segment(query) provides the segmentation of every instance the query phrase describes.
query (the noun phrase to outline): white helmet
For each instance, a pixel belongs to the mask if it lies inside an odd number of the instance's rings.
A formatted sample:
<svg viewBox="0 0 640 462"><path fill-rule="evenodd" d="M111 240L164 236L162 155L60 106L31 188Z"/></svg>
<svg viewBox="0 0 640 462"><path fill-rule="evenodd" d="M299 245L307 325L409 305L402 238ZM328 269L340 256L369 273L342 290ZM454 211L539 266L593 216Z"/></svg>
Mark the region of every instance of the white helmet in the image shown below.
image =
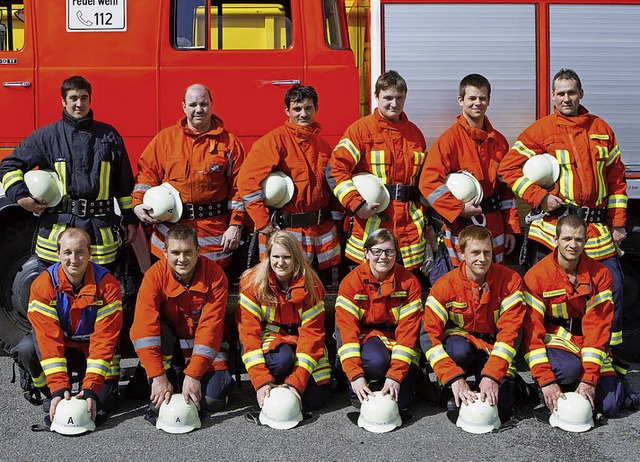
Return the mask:
<svg viewBox="0 0 640 462"><path fill-rule="evenodd" d="M593 412L591 405L588 400L578 393L573 392L565 393L566 399L558 398L558 409L552 413L549 419L549 423L554 427L558 427L569 432L584 432L594 427Z"/></svg>
<svg viewBox="0 0 640 462"><path fill-rule="evenodd" d="M54 207L61 201L63 194L63 186L55 172L48 170L32 170L24 173L24 180L29 190L30 194L34 197L40 197L47 205L47 207Z"/></svg>
<svg viewBox="0 0 640 462"><path fill-rule="evenodd" d="M281 208L292 199L294 191L294 184L291 178L282 172L278 171L274 171L267 176L261 183L261 184L265 205L272 208Z"/></svg>
<svg viewBox="0 0 640 462"><path fill-rule="evenodd" d="M445 181L446 185L454 196L463 203L471 202L475 197L474 205L478 205L482 202L483 196L483 192L482 187L476 178L470 173L466 171L461 171L447 175Z"/></svg>
<svg viewBox="0 0 640 462"><path fill-rule="evenodd" d="M537 185L546 189L551 188L556 181L558 180L560 171L559 163L555 157L549 154L545 153L540 155L536 155L527 160L523 166L523 174L530 180Z"/></svg>
<svg viewBox="0 0 640 462"><path fill-rule="evenodd" d="M393 400L389 394L383 395L380 391L376 391L373 396L369 396L368 400L363 401L361 405L360 414L357 425L369 431L375 433L383 433L391 431L403 424L399 412L397 402Z"/></svg>
<svg viewBox="0 0 640 462"><path fill-rule="evenodd" d="M353 176L352 180L356 188L359 193L367 203L379 203L380 205L377 210L378 213L384 211L390 203L390 195L384 184L382 179L371 173L359 173Z"/></svg>
<svg viewBox="0 0 640 462"><path fill-rule="evenodd" d="M184 397L180 392L172 395L168 404L163 400L159 410L159 414L156 423L156 428L172 434L179 434L186 433L201 427L201 423L195 403L191 399L186 403Z"/></svg>
<svg viewBox="0 0 640 462"><path fill-rule="evenodd" d="M151 188L146 191L143 198L143 204L149 206L152 210L148 212L151 217L160 221L167 221L173 223L179 222L183 209L183 205L178 191L169 183L165 183Z"/></svg>
<svg viewBox="0 0 640 462"><path fill-rule="evenodd" d="M501 425L497 407L489 405L488 400L481 401L480 397L480 393L476 393L477 398L473 403L461 404L457 421L456 426L461 428L465 431L470 433L477 434L487 433L499 428Z"/></svg>
<svg viewBox="0 0 640 462"><path fill-rule="evenodd" d="M96 426L87 408L87 404L86 400L78 398L72 398L68 400L64 399L59 402L56 408L53 420L49 430L65 435L76 435L95 430Z"/></svg>
<svg viewBox="0 0 640 462"><path fill-rule="evenodd" d="M269 395L265 399L259 417L260 423L275 429L290 429L296 426L302 419L301 407L298 399L294 392L287 387L274 387L270 390Z"/></svg>

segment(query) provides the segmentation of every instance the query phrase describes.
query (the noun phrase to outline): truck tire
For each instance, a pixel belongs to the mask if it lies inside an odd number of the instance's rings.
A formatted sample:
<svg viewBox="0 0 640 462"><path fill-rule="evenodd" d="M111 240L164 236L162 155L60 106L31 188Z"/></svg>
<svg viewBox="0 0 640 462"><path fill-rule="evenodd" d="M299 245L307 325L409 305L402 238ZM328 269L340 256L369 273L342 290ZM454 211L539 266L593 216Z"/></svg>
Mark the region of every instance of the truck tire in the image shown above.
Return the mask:
<svg viewBox="0 0 640 462"><path fill-rule="evenodd" d="M8 352L11 348L17 344L30 329L30 325L27 319L27 312L30 287L33 280L38 275L35 257L32 257L32 242L36 227L36 220L29 214L19 209L2 211L0 230L0 347Z"/></svg>

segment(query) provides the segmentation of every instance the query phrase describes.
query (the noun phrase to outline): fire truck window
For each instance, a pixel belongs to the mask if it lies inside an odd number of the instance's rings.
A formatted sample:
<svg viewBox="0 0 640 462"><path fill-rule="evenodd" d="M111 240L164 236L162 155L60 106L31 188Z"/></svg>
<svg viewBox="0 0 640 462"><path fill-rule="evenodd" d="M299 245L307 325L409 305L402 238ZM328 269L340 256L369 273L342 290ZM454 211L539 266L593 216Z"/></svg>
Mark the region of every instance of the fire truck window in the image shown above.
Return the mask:
<svg viewBox="0 0 640 462"><path fill-rule="evenodd" d="M339 49L345 49L349 47L348 40L348 33L345 28L346 20L346 9L336 0L323 0L323 10L324 20L325 38L327 45L332 48Z"/></svg>
<svg viewBox="0 0 640 462"><path fill-rule="evenodd" d="M249 3L243 2L211 0L208 6L205 0L174 0L174 23L173 44L176 49L244 50L266 50L285 49L291 46L291 14L290 1L256 1ZM209 7L209 14L205 13Z"/></svg>
<svg viewBox="0 0 640 462"><path fill-rule="evenodd" d="M8 2L0 1L0 51L20 51L24 46L24 8L22 2Z"/></svg>

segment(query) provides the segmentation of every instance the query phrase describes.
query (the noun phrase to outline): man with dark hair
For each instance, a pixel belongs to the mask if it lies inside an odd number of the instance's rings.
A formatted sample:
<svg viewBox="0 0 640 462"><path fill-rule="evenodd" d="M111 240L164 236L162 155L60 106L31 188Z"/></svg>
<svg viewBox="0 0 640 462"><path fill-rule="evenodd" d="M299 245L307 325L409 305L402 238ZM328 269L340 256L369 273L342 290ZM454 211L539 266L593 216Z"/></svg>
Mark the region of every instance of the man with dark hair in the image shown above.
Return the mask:
<svg viewBox="0 0 640 462"><path fill-rule="evenodd" d="M138 295L134 318L130 333L132 343L151 382L151 404L145 418L154 423L161 403L169 401L174 391L181 391L186 401L192 400L198 409L215 412L225 406L234 383L228 370L226 352L222 351L228 285L226 276L217 264L200 254L196 231L191 227L178 223L167 231L165 242L165 258L157 262L145 273Z"/></svg>
<svg viewBox="0 0 640 462"><path fill-rule="evenodd" d="M132 196L135 213L142 222L155 225L151 241L151 252L159 259L164 258L164 242L171 223L158 221L149 215L150 206L143 204L144 193L153 187L167 182L177 190L183 203L183 212L179 222L194 227L200 240L202 254L225 268L231 263L232 253L239 245L245 214L241 198L238 192L237 177L244 158L244 149L239 139L224 128L223 121L212 113L213 103L210 90L202 84L192 84L185 90L182 105L185 116L174 125L160 131L143 151L138 163L138 174Z"/></svg>
<svg viewBox="0 0 640 462"><path fill-rule="evenodd" d="M495 263L503 263L505 254L511 253L515 247L515 234L521 233L514 196L506 184L498 178L497 169L499 164L509 148L506 138L492 126L485 114L490 102L491 86L488 80L480 74L470 74L462 79L459 86L458 102L462 109L462 114L457 117L457 121L441 135L430 149L420 179L420 190L443 220L443 232L444 242L448 250L448 257L454 267L460 265L460 250L457 236L469 223L481 224L489 229L494 238L493 247ZM447 175L460 171L466 171L472 174L482 187L484 199L478 204L471 202L463 203L454 196L446 185Z"/></svg>
<svg viewBox="0 0 640 462"><path fill-rule="evenodd" d="M558 408L558 399L565 399L564 392L575 391L588 400L595 411L607 417L615 416L623 403L625 396L623 385L613 369L611 358L607 352L614 311L612 296L612 278L606 267L590 257L584 252L587 239L587 224L578 215L567 215L557 220L555 241L556 247L552 254L548 255L530 269L525 276L525 300L529 308L524 324L523 342L527 352L525 357L529 364L533 377L541 388L547 407L552 411Z"/></svg>
<svg viewBox="0 0 640 462"><path fill-rule="evenodd" d="M287 92L284 98L287 121L255 142L241 170L239 178L239 191L243 198L247 212L253 220L260 235L260 250L263 255L266 244L266 236L273 231L275 225L281 229L287 229L296 236L308 257L315 260L316 267L321 271L337 265L341 258L340 245L335 221L339 223L342 217L339 205L329 190L324 173L331 151L330 145L320 136L321 126L315 120L318 107L318 97L314 88L310 86L293 85ZM266 205L261 183L274 171L282 172L291 178L295 186L291 199L279 210L270 210Z"/></svg>
<svg viewBox="0 0 640 462"><path fill-rule="evenodd" d="M611 332L610 346L614 349L615 369L624 377L630 364L615 354L615 347L622 342L623 276L616 249L626 236L626 216L627 198L624 165L621 160L619 148L612 128L602 119L589 113L580 103L584 93L579 77L572 69L561 69L553 78L551 95L555 105L552 114L536 121L520 134L517 141L500 164L499 173L512 190L532 207L537 217L531 223L528 238L538 243L537 261L556 247L556 223L560 215L573 214L580 216L587 222L587 241L584 247L585 254L606 266L611 273L613 281L612 293L615 310ZM532 182L523 172L523 164L532 157L546 153L556 158L560 167L558 181L548 190Z"/></svg>
<svg viewBox="0 0 640 462"><path fill-rule="evenodd" d="M113 269L121 240L126 246L135 239L138 221L131 208L131 192L133 188L133 176L127 153L122 139L118 132L110 125L94 120L91 108L91 84L81 76L72 76L62 82L61 89L63 110L61 120L36 130L16 147L11 155L3 160L0 169L5 195L30 212L40 215L38 235L35 250L42 270L57 261L56 238L67 227L81 228L88 232L93 242L91 260ZM39 197L33 197L24 181L24 173L37 167L54 171L62 184L63 199L53 208ZM123 216L116 215L115 198ZM123 234L121 239L118 230Z"/></svg>
<svg viewBox="0 0 640 462"><path fill-rule="evenodd" d="M53 265L35 279L32 285L28 313L28 318L33 328L11 352L18 364L30 374L37 389L47 398L44 402L45 424L50 425L59 402L63 399L71 399L72 392L85 400L94 421L99 410L104 411L112 410L116 405L119 373L119 366L112 361L122 325L122 310L120 286L108 270L89 261L92 253L90 236L85 230L67 227L57 238L57 252L60 262Z"/></svg>
<svg viewBox="0 0 640 462"><path fill-rule="evenodd" d="M480 399L498 407L500 418L503 423L511 418L513 405L515 401L515 342L525 314L522 279L516 272L502 265L493 264L493 238L488 228L471 224L459 234L460 249L462 260L459 267L446 274L435 282L426 301L420 343L428 361L445 390L444 397L453 397L456 406L475 400L477 396L466 381L466 376L475 376L475 383L480 393Z"/></svg>
<svg viewBox="0 0 640 462"><path fill-rule="evenodd" d="M418 269L423 262L426 246L425 219L417 185L426 154L426 142L419 128L409 121L403 110L407 92L406 81L395 71L388 71L378 78L375 88L375 95L378 106L372 114L355 122L349 127L331 155L327 176L331 188L351 218L352 226L346 245L345 256L359 264L365 260L364 243L369 235L378 228L389 228L399 241L402 262L408 270ZM370 173L379 178L389 192L391 201L383 213L379 210L381 203L368 203L356 188L352 178L359 173Z"/></svg>

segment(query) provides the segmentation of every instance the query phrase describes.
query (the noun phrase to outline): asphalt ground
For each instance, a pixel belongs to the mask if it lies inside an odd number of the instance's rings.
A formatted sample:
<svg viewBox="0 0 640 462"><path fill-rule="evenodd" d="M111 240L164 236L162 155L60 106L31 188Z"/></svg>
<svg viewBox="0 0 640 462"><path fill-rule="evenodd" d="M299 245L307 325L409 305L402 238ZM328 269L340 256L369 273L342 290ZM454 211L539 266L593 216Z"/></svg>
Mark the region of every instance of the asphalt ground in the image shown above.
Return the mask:
<svg viewBox="0 0 640 462"><path fill-rule="evenodd" d="M533 404L521 406L516 411L517 424L495 433L475 435L464 432L448 420L443 410L419 398L413 410L413 419L393 432L382 434L370 433L354 424L357 414L344 392L332 391L327 406L291 430L276 430L250 422L245 415L258 412L255 395L245 373L242 377L242 387L235 390L225 411L210 415L203 419L202 428L188 434L174 435L157 430L142 417L148 402L123 398L120 408L93 433L75 437L69 437L50 432L31 432L30 425L42 422L43 412L41 407L31 405L23 398L18 383L12 383L12 359L0 356L0 431L3 443L0 447L0 461L214 461L401 461L422 460L445 461L640 461L640 413L624 409L619 416L585 433L568 433L550 426L544 421L548 413ZM628 376L633 387L640 390L640 364L634 364ZM131 375L137 361L127 358L123 363L124 376ZM530 381L530 374L522 373L525 380Z"/></svg>

